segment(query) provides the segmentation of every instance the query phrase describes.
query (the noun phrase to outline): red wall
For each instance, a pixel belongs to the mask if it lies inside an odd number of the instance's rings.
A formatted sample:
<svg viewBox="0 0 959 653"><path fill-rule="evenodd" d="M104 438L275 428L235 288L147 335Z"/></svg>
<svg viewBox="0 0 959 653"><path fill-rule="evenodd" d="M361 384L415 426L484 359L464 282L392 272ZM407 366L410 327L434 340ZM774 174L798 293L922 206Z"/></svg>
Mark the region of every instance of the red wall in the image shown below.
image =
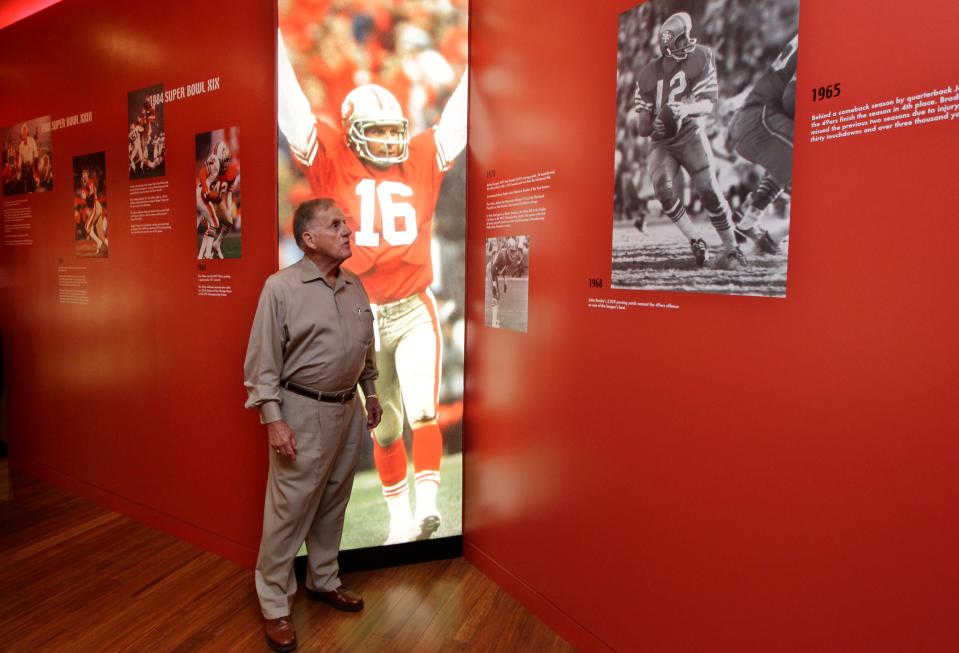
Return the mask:
<svg viewBox="0 0 959 653"><path fill-rule="evenodd" d="M272 3L244 2L208 12L194 2L141 3L68 0L4 29L0 35L0 126L49 114L55 119L92 110L94 122L53 132L54 191L29 196L33 212L33 246L0 248L0 309L12 464L239 561L251 564L258 544L266 463L264 435L255 414L243 409L242 363L249 326L263 280L276 266L274 63L275 18ZM243 258L209 263L208 271L231 274L233 294L227 298L198 298L194 197L194 134L201 131L239 125L243 157ZM167 104L165 114L173 231L158 235L130 235L127 162L127 92L162 82L168 89L219 75L220 91ZM74 258L72 156L106 150L110 252L107 260ZM85 307L58 303L58 262L88 267L90 304Z"/></svg>
<svg viewBox="0 0 959 653"><path fill-rule="evenodd" d="M472 37L467 441L465 526L467 556L584 651L959 651L959 418L956 410L959 318L954 236L958 194L954 169L959 127L953 122L810 146L808 88L842 82L845 106L956 83L953 26L959 22L959 9L946 2L803 2L788 291L786 300L689 294L589 290L588 277L610 278L617 16L636 2L567 3L473 0ZM503 178L555 169L546 222L511 229L531 236L528 335L483 327L484 240L490 235L483 220L486 171ZM585 307L590 295L671 302L680 310L596 311Z"/></svg>
<svg viewBox="0 0 959 653"><path fill-rule="evenodd" d="M61 0L0 0L0 29L7 26L39 11L60 1Z"/></svg>

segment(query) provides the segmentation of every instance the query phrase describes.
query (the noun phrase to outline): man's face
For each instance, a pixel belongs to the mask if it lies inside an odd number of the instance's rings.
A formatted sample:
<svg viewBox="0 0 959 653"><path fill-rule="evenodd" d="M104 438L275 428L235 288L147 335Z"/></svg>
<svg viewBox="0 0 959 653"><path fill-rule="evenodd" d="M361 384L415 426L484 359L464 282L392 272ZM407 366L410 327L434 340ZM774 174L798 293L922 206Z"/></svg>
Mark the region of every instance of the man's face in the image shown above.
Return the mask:
<svg viewBox="0 0 959 653"><path fill-rule="evenodd" d="M21 134L21 141L23 142L27 142L28 137L29 133L28 127L25 123L21 127L20 136Z"/></svg>
<svg viewBox="0 0 959 653"><path fill-rule="evenodd" d="M303 234L303 242L307 253L313 253L323 258L340 263L352 255L350 240L351 232L341 211L334 207L315 216L309 227Z"/></svg>
<svg viewBox="0 0 959 653"><path fill-rule="evenodd" d="M374 125L366 128L365 135L369 138L385 142L370 142L369 147L370 153L377 157L388 158L399 156L401 152L404 134L403 128L398 125Z"/></svg>

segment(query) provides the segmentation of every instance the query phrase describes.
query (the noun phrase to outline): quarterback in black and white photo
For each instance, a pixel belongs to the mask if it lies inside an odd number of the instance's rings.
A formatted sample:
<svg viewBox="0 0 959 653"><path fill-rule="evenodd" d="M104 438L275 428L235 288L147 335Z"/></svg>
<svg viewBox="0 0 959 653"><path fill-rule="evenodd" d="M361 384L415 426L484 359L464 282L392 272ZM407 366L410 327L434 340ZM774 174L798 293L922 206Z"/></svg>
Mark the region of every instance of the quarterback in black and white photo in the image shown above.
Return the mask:
<svg viewBox="0 0 959 653"><path fill-rule="evenodd" d="M786 288L796 60L798 49L798 0L653 0L621 14L619 26L613 239L611 265L613 287L652 290L674 290L746 295L785 296Z"/></svg>

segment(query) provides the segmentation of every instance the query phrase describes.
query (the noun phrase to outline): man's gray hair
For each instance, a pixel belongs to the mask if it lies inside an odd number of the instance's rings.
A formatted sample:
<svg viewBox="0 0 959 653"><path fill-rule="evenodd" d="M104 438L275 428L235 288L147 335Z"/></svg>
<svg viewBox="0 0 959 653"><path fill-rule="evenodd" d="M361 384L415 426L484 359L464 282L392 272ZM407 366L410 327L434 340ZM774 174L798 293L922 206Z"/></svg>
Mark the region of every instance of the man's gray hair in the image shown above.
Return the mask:
<svg viewBox="0 0 959 653"><path fill-rule="evenodd" d="M293 217L293 233L296 244L303 250L303 234L310 226L313 220L323 215L332 209L342 213L332 198L317 198L302 203L295 209Z"/></svg>

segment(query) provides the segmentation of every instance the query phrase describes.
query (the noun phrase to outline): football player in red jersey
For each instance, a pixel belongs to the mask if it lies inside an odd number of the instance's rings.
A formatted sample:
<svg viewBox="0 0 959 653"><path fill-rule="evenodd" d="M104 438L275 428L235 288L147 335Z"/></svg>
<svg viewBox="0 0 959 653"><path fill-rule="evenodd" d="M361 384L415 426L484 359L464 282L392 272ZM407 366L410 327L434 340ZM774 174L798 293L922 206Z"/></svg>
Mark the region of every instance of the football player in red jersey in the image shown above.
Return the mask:
<svg viewBox="0 0 959 653"><path fill-rule="evenodd" d="M466 144L467 76L464 72L436 126L411 136L409 123L393 93L380 86L370 83L351 90L342 103L340 125L333 126L315 118L295 75L280 36L278 61L279 125L316 196L333 198L342 210L353 233L354 255L343 266L360 277L375 309L379 397L385 414L374 434L374 457L391 517L387 544L430 538L440 526L441 516L437 504L443 443L437 421L441 352L441 339L436 304L429 288L433 280L431 248L433 215L443 177ZM404 417L412 427L416 514L411 513L407 477L408 454L403 439Z"/></svg>
<svg viewBox="0 0 959 653"><path fill-rule="evenodd" d="M144 170L146 162L146 157L143 150L141 137L143 129L136 120L135 122L131 122L128 135L128 149L129 165L131 173Z"/></svg>
<svg viewBox="0 0 959 653"><path fill-rule="evenodd" d="M798 36L795 36L786 46L776 59L752 87L730 126L729 134L732 147L742 157L763 167L766 173L757 188L751 192L737 216L736 236L742 242L749 240L755 242L757 249L768 254L780 253L779 243L789 230L774 234L761 227L759 223L767 208L784 190L788 192L791 186L792 170L796 73L798 52Z"/></svg>
<svg viewBox="0 0 959 653"><path fill-rule="evenodd" d="M88 169L83 169L81 173L80 186L76 192L83 203L84 223L84 231L97 245L95 255L99 256L102 250L106 253L108 245L103 207L99 200L97 181L90 177Z"/></svg>
<svg viewBox="0 0 959 653"><path fill-rule="evenodd" d="M235 206L233 200L233 191L239 175L239 167L232 159L232 155L226 143L218 141L201 167L197 178L196 195L197 210L201 220L207 226L199 248L198 259L224 258L221 248L222 240L233 231L235 216Z"/></svg>
<svg viewBox="0 0 959 653"><path fill-rule="evenodd" d="M656 196L666 214L688 240L697 265L705 265L708 247L686 212L685 207L674 187L674 180L681 167L687 171L723 244L723 250L716 267L735 268L748 264L737 246L730 220L732 212L718 185L711 146L699 121L713 111L718 99L718 80L712 51L691 38L692 22L688 13L680 12L668 17L659 30L659 44L663 56L647 64L639 74L634 106L639 115L639 132L641 136L652 136L652 145L648 165Z"/></svg>

